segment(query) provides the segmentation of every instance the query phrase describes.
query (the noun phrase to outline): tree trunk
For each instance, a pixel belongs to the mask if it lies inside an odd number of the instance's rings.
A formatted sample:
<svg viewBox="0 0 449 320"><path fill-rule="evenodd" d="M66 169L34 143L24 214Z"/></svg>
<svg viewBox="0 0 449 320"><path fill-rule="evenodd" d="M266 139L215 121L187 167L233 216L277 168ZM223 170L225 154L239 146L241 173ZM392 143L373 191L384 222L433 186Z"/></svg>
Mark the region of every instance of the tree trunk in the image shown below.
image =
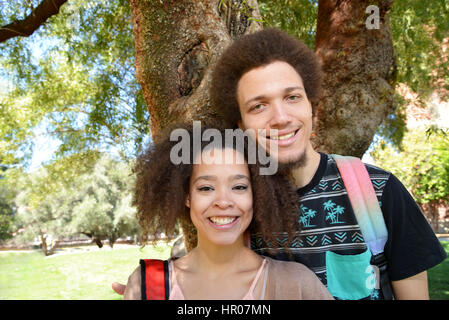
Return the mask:
<svg viewBox="0 0 449 320"><path fill-rule="evenodd" d="M430 201L428 204L428 218L430 221L431 228L432 228L435 233L438 233L439 225L439 213L438 206L439 202L437 201Z"/></svg>
<svg viewBox="0 0 449 320"><path fill-rule="evenodd" d="M41 237L42 249L44 255L47 256L48 254L46 239L46 236L43 234L41 234L40 237Z"/></svg>
<svg viewBox="0 0 449 320"><path fill-rule="evenodd" d="M225 4L219 7L221 0L177 0L161 1L130 0L133 14L133 27L135 38L137 78L142 87L144 97L151 115L151 132L153 138L157 138L158 132L170 123L181 120L206 119L214 116L209 107L209 100L207 86L210 81L212 68L219 55L230 42L232 38L246 32L260 28L262 26L248 20L239 6L248 3L253 6L252 15L258 18L259 14L256 1L224 1Z"/></svg>
<svg viewBox="0 0 449 320"><path fill-rule="evenodd" d="M104 247L103 246L103 244L101 240L101 239L95 236L93 236L92 241L94 243L100 248Z"/></svg>
<svg viewBox="0 0 449 320"><path fill-rule="evenodd" d="M112 249L114 244L118 238L118 236L117 236L113 234L114 235L110 235L108 238L109 245L111 248Z"/></svg>
<svg viewBox="0 0 449 320"><path fill-rule="evenodd" d="M249 18L244 12L249 12L252 17L260 18L256 0L249 0L172 0L162 1L130 0L133 16L133 27L135 39L136 63L137 78L142 88L144 97L151 116L150 126L153 139L157 140L159 131L169 124L181 120L203 120L215 117L211 110L207 87L210 82L212 68L220 54L228 45L232 39L242 34L260 29L261 25L254 20ZM192 249L196 244L196 235L192 234L193 226L189 223L183 223L182 227L187 250Z"/></svg>
<svg viewBox="0 0 449 320"><path fill-rule="evenodd" d="M394 74L395 65L393 55L393 46L389 23L389 13L393 0L380 0L376 1L364 0L357 1L347 0L320 0L318 10L317 32L315 46L316 53L320 60L325 74L323 85L323 96L318 105L314 121L315 129L314 146L320 151L361 157L368 148L378 127L387 116L393 112ZM375 24L377 17L365 12L372 3L378 8L378 30Z"/></svg>

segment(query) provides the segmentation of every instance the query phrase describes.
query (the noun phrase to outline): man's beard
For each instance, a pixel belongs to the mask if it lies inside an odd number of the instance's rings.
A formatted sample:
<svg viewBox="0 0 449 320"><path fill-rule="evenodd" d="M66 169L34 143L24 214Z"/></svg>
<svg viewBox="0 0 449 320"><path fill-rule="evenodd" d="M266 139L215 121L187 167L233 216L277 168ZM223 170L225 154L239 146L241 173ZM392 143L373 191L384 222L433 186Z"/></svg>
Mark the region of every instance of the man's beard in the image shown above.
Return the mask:
<svg viewBox="0 0 449 320"><path fill-rule="evenodd" d="M291 172L294 169L300 168L305 166L307 162L307 156L305 150L302 153L295 158L287 160L288 161L281 163L278 159L278 170L280 173L287 174Z"/></svg>

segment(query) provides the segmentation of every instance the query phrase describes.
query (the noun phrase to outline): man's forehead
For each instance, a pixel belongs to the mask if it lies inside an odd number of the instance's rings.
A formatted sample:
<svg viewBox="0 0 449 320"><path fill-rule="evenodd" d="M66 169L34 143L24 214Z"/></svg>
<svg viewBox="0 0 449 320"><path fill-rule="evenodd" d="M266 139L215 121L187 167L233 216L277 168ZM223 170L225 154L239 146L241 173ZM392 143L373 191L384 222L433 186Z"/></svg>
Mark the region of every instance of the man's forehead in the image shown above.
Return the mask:
<svg viewBox="0 0 449 320"><path fill-rule="evenodd" d="M256 89L264 87L265 90L272 88L284 89L296 87L304 87L302 79L296 70L290 65L284 62L274 62L268 65L252 69L242 75L239 80L237 86L237 94L242 91L246 91L249 89Z"/></svg>

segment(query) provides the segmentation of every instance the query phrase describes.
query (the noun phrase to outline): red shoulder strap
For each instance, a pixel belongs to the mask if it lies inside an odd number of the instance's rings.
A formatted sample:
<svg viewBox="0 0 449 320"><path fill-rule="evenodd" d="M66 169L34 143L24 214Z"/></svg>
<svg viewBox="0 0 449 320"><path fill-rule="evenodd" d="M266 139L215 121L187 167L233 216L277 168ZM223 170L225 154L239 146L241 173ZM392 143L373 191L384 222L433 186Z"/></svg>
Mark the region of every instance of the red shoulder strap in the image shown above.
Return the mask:
<svg viewBox="0 0 449 320"><path fill-rule="evenodd" d="M169 282L168 265L168 261L164 260L152 259L144 259L140 260L141 272L141 279L142 286L141 290L142 294L142 300L169 300Z"/></svg>

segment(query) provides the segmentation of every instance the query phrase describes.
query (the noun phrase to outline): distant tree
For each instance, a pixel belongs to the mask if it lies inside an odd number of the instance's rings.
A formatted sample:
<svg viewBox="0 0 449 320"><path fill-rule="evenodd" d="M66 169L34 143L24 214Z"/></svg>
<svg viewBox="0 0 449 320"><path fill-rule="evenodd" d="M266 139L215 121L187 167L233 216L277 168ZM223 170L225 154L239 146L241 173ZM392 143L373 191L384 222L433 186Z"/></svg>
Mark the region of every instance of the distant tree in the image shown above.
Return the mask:
<svg viewBox="0 0 449 320"><path fill-rule="evenodd" d="M71 233L81 233L92 238L95 243L102 248L102 240L107 239L112 248L117 239L123 236L138 234L138 225L135 216L135 209L131 205L131 187L134 180L129 168L125 163L116 161L103 157L98 162L91 173L83 175L76 179L76 186L73 190L78 201L73 205L73 218L70 224Z"/></svg>
<svg viewBox="0 0 449 320"><path fill-rule="evenodd" d="M445 131L420 128L421 129L410 129L405 135L402 142L402 150L400 151L387 142L383 140L379 142L374 150L371 154L375 161L394 174L400 179L413 195L417 203L428 208L425 212L428 213L428 218L434 231L438 231L438 221L439 217L437 208L441 204L449 205L449 142L448 135ZM431 131L431 135L427 134Z"/></svg>
<svg viewBox="0 0 449 320"><path fill-rule="evenodd" d="M0 243L12 237L14 223L15 205L13 200L15 194L13 188L9 185L7 180L5 179L4 172L6 170L6 166L0 166Z"/></svg>
<svg viewBox="0 0 449 320"><path fill-rule="evenodd" d="M17 241L27 243L32 241L37 237L40 241L42 250L45 255L50 255L56 247L57 240L67 232L66 227L71 218L71 209L67 204L71 199L70 192L61 186L51 192L47 192L45 185L45 179L47 175L45 168L42 168L36 172L31 174L22 175L17 183L21 186L21 190L17 195L15 201L18 207L16 221L17 226L23 230L19 235Z"/></svg>
<svg viewBox="0 0 449 320"><path fill-rule="evenodd" d="M24 230L19 236L18 241L29 242L35 238L39 238L45 255L51 254L59 239L70 235L83 234L89 236L100 247L104 246L101 241L107 239L112 248L117 239L123 236L132 236L138 233L139 229L135 216L135 210L131 205L131 195L130 191L133 181L128 165L122 161L116 161L102 156L95 165L88 170L81 170L82 174L73 178L74 174L69 174L73 179L69 182L60 177L59 179L51 179L56 174L52 166L49 170L42 168L32 173L16 174L15 178L19 178L18 182L22 190L16 197L16 202L19 208L17 218L17 226ZM49 238L55 240L49 245Z"/></svg>

